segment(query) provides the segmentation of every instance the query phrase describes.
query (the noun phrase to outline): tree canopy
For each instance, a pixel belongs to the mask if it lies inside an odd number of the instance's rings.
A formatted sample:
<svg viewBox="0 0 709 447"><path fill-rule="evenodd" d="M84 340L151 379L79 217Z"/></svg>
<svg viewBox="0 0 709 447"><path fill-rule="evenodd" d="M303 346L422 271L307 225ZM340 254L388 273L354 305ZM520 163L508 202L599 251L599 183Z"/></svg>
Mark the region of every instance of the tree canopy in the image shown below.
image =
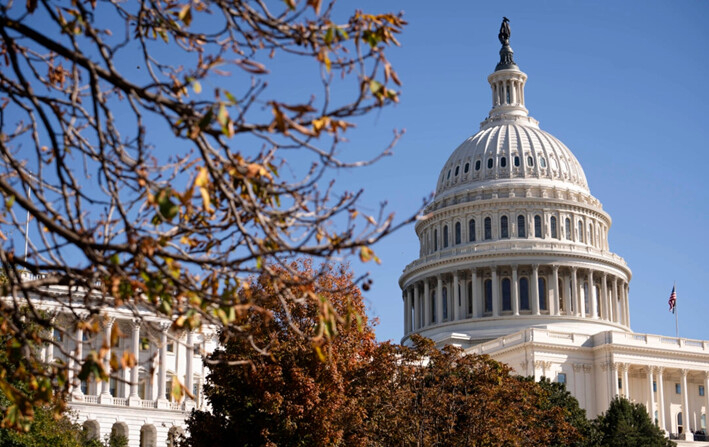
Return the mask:
<svg viewBox="0 0 709 447"><path fill-rule="evenodd" d="M361 161L344 148L361 116L398 101L400 80L385 54L405 25L401 14L343 11L334 2L286 0L282 2L209 0L144 0L133 2L114 0L26 0L0 5L0 190L5 204L0 212L0 258L2 273L1 331L23 346L34 336L52 344L53 320L34 311L38 299L48 296L60 305L58 312L76 317L73 327L59 327L69 339L77 326L88 332L98 332L105 309L120 306L132 310L138 319L150 314L173 321L174 329L195 329L205 324L219 325L227 336L252 340L261 328L236 324L240 315L265 309L243 288L251 275L260 275L285 309L290 298L280 292L288 286L278 277L300 255L326 260L354 253L363 261L377 259L369 246L413 217L396 222L383 208L370 214L358 209L362 191L342 191L333 182L339 169L365 166L388 154L401 133L382 143L382 150ZM66 364L30 371L27 381L66 376ZM25 332L17 314L23 306L45 331L33 335ZM288 74L297 68L311 75L297 90ZM321 272L312 271L312 276L290 274L290 280L305 284L315 281ZM318 296L308 295L323 313L333 309ZM97 377L107 378L101 357L93 363ZM11 400L10 407L22 411L18 401ZM73 359L77 369L87 359ZM330 336L326 331L308 337Z"/></svg>
<svg viewBox="0 0 709 447"><path fill-rule="evenodd" d="M627 399L619 396L613 399L607 411L597 417L594 423L600 435L599 446L604 447L671 447L677 445L665 437L661 430L653 423L644 405L631 402Z"/></svg>

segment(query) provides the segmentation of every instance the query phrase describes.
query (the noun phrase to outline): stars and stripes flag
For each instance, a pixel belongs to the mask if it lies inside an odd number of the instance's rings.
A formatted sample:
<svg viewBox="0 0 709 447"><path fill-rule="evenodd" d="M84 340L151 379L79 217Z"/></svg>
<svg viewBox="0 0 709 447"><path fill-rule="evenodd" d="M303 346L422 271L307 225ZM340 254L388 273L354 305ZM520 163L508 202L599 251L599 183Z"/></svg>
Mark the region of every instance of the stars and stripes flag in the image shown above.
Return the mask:
<svg viewBox="0 0 709 447"><path fill-rule="evenodd" d="M675 287L674 285L668 301L669 307L669 311L673 313L675 313L676 307L676 294Z"/></svg>

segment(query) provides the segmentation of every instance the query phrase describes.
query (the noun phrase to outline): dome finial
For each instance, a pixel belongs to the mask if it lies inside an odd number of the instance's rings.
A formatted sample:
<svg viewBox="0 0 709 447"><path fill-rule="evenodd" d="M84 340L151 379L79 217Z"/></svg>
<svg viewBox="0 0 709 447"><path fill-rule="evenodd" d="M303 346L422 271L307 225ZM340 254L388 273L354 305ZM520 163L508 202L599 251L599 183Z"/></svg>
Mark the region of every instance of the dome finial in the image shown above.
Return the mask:
<svg viewBox="0 0 709 447"><path fill-rule="evenodd" d="M512 68L518 68L513 59L513 51L509 45L510 31L509 20L507 17L503 17L503 19L498 36L499 39L502 45L500 52L500 61L497 65L495 71Z"/></svg>

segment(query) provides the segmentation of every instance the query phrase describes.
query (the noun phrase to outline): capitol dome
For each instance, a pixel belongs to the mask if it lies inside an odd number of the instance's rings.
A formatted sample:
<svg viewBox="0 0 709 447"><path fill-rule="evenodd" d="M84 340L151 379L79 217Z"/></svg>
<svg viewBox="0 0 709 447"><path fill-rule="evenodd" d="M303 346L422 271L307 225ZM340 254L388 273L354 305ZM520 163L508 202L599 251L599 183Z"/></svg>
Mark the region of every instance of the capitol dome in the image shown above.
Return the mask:
<svg viewBox="0 0 709 447"><path fill-rule="evenodd" d="M492 108L477 133L466 140L450 155L437 178L435 198L424 211L425 217L415 225L420 244L419 257L406 267L399 281L403 291L405 334L403 342L414 332L433 339L439 346L450 344L468 347L531 327L545 327L592 335L607 330L629 331L628 288L631 273L624 260L610 251L607 238L611 220L599 201L591 194L583 169L571 150L555 137L540 129L538 121L528 115L524 95L527 75L515 64L508 39L501 38L500 62L488 79L492 92Z"/></svg>

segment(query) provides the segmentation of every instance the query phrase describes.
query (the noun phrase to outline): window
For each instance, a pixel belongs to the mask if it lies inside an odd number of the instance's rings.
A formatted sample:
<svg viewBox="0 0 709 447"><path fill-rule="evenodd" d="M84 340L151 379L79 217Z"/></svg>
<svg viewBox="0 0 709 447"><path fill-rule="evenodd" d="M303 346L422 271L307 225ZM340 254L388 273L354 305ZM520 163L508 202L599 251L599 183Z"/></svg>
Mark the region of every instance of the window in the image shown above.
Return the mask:
<svg viewBox="0 0 709 447"><path fill-rule="evenodd" d="M515 167L519 167L520 165L520 158L519 156L515 156L514 159L514 165Z"/></svg>
<svg viewBox="0 0 709 447"><path fill-rule="evenodd" d="M510 93L510 89L508 85L506 89L505 87L506 95L506 102L507 104L511 104Z"/></svg>
<svg viewBox="0 0 709 447"><path fill-rule="evenodd" d="M618 380L618 388L621 389L623 388L623 385L622 378L619 377Z"/></svg>
<svg viewBox="0 0 709 447"><path fill-rule="evenodd" d="M443 287L442 290L442 321L444 321L448 319L448 300L447 287Z"/></svg>
<svg viewBox="0 0 709 447"><path fill-rule="evenodd" d="M557 237L558 239L557 226L557 220L555 216L550 217L550 223L551 237L556 239Z"/></svg>
<svg viewBox="0 0 709 447"><path fill-rule="evenodd" d="M434 323L436 322L436 292L434 289L431 293L430 303L431 309L431 322Z"/></svg>
<svg viewBox="0 0 709 447"><path fill-rule="evenodd" d="M567 382L566 374L564 373L558 373L557 376L557 382L565 385Z"/></svg>
<svg viewBox="0 0 709 447"><path fill-rule="evenodd" d="M451 171L450 168L447 174L447 179L449 179L451 175Z"/></svg>
<svg viewBox="0 0 709 447"><path fill-rule="evenodd" d="M546 279L541 277L538 280L538 288L539 308L542 312L547 310L547 301L546 296L547 298L546 287Z"/></svg>
<svg viewBox="0 0 709 447"><path fill-rule="evenodd" d="M701 427L702 429L706 429L707 428L706 423L706 414L702 414L701 417Z"/></svg>
<svg viewBox="0 0 709 447"><path fill-rule="evenodd" d="M522 277L519 281L520 291L520 310L530 310L529 295L529 282L526 277Z"/></svg>
<svg viewBox="0 0 709 447"><path fill-rule="evenodd" d="M434 229L434 251L437 251L438 249L438 236L437 229Z"/></svg>
<svg viewBox="0 0 709 447"><path fill-rule="evenodd" d="M502 216L500 220L500 237L503 238L509 238L508 225L508 220L507 216Z"/></svg>
<svg viewBox="0 0 709 447"><path fill-rule="evenodd" d="M566 240L571 240L571 223L570 218L566 218L565 223Z"/></svg>
<svg viewBox="0 0 709 447"><path fill-rule="evenodd" d="M473 294L473 288L472 290L473 284L471 280L469 283L468 281L468 287L467 304L468 302L467 311L468 315L472 315L473 311L473 300L472 302Z"/></svg>
<svg viewBox="0 0 709 447"><path fill-rule="evenodd" d="M534 165L534 160L532 156L528 156L527 160L528 166L533 167Z"/></svg>
<svg viewBox="0 0 709 447"><path fill-rule="evenodd" d="M456 166L455 170L455 174L453 175L458 176L459 174L459 166Z"/></svg>
<svg viewBox="0 0 709 447"><path fill-rule="evenodd" d="M169 342L167 345L167 352L175 352L175 344L173 342Z"/></svg>
<svg viewBox="0 0 709 447"><path fill-rule="evenodd" d="M469 241L472 242L476 240L476 236L475 231L476 233L476 228L475 219L470 219L469 222L469 227L468 231Z"/></svg>
<svg viewBox="0 0 709 447"><path fill-rule="evenodd" d="M461 226L460 222L456 222L455 225L455 244L461 244Z"/></svg>
<svg viewBox="0 0 709 447"><path fill-rule="evenodd" d="M578 242L583 242L583 225L582 221L578 221Z"/></svg>
<svg viewBox="0 0 709 447"><path fill-rule="evenodd" d="M489 158L487 162L487 166L489 170L490 169L493 167L494 163L494 162L493 158Z"/></svg>
<svg viewBox="0 0 709 447"><path fill-rule="evenodd" d="M116 378L114 377L110 377L109 386L109 391L111 395L111 396L118 397L117 393L118 389L118 383Z"/></svg>
<svg viewBox="0 0 709 447"><path fill-rule="evenodd" d="M675 390L676 394L681 394L681 385L678 383L676 383L675 386Z"/></svg>
<svg viewBox="0 0 709 447"><path fill-rule="evenodd" d="M683 426L683 417L682 412L679 412L677 415L677 423L678 427L679 427Z"/></svg>
<svg viewBox="0 0 709 447"><path fill-rule="evenodd" d="M492 238L491 231L491 219L490 217L486 217L484 221L484 236L485 240L489 240Z"/></svg>
<svg viewBox="0 0 709 447"><path fill-rule="evenodd" d="M86 380L80 382L80 387L81 391L83 394L87 394L88 392L88 385Z"/></svg>
<svg viewBox="0 0 709 447"><path fill-rule="evenodd" d="M535 216L534 217L534 225L535 237L537 238L541 238L542 236L541 216L537 215Z"/></svg>
<svg viewBox="0 0 709 447"><path fill-rule="evenodd" d="M541 157L539 161L541 169L542 168L546 168L547 166L546 161L544 157Z"/></svg>
<svg viewBox="0 0 709 447"><path fill-rule="evenodd" d="M698 390L699 397L700 396L705 396L705 389L704 385L699 385Z"/></svg>
<svg viewBox="0 0 709 447"><path fill-rule="evenodd" d="M511 301L511 282L509 278L504 278L502 281L502 311L508 311L512 310Z"/></svg>
<svg viewBox="0 0 709 447"><path fill-rule="evenodd" d="M654 393L657 392L657 382L655 381L653 381L653 391Z"/></svg>
<svg viewBox="0 0 709 447"><path fill-rule="evenodd" d="M487 312L492 312L492 281L488 279L484 281L484 291L485 295L484 300L485 307L484 311Z"/></svg>
<svg viewBox="0 0 709 447"><path fill-rule="evenodd" d="M448 226L446 225L444 225L443 230L443 248L447 248L449 244L448 241Z"/></svg>
<svg viewBox="0 0 709 447"><path fill-rule="evenodd" d="M477 160L475 164L475 170L478 171L480 170L481 165L481 161L479 160Z"/></svg>
<svg viewBox="0 0 709 447"><path fill-rule="evenodd" d="M469 172L470 164L471 163L466 163L464 167L464 173L468 173Z"/></svg>
<svg viewBox="0 0 709 447"><path fill-rule="evenodd" d="M504 168L505 166L506 168L507 162L506 157L502 157L500 161L500 166Z"/></svg>
<svg viewBox="0 0 709 447"><path fill-rule="evenodd" d="M525 218L523 215L519 215L517 219L518 233L518 237L522 238L526 237Z"/></svg>
<svg viewBox="0 0 709 447"><path fill-rule="evenodd" d="M584 282L582 288L582 292L584 296L584 300L585 314L588 315L590 314L590 290L588 282Z"/></svg>
<svg viewBox="0 0 709 447"><path fill-rule="evenodd" d="M53 331L53 339L58 342L62 342L63 340L63 335L62 331L56 328Z"/></svg>

